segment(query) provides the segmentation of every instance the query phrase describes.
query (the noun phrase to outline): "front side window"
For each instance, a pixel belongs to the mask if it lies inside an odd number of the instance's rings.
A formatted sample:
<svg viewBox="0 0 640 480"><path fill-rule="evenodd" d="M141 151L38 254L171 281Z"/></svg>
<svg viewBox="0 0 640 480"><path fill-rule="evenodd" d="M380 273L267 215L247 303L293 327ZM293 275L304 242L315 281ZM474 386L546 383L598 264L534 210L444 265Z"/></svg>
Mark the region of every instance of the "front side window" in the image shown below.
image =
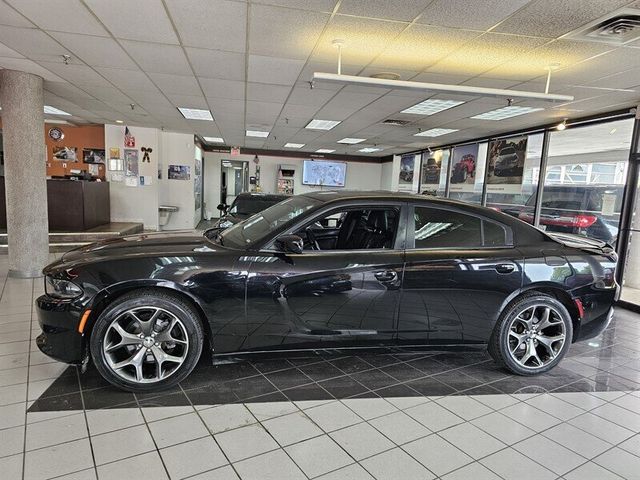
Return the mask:
<svg viewBox="0 0 640 480"><path fill-rule="evenodd" d="M414 221L415 227L414 236L415 248L462 248L497 247L506 245L506 231L502 225L473 216L458 212L434 208L416 206L414 212Z"/></svg>

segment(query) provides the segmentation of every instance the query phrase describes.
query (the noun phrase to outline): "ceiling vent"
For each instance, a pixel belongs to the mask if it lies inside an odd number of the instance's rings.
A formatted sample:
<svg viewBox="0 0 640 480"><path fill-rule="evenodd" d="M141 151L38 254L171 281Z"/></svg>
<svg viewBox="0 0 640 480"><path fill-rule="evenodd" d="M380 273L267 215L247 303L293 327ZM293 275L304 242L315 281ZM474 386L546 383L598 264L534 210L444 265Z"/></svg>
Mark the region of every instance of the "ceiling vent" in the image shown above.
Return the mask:
<svg viewBox="0 0 640 480"><path fill-rule="evenodd" d="M382 122L382 124L387 125L400 126L404 126L410 123L411 122L407 120L393 119L387 119Z"/></svg>
<svg viewBox="0 0 640 480"><path fill-rule="evenodd" d="M636 9L624 8L611 13L576 30L566 35L566 38L585 41L604 43L617 46L626 44L640 38L640 10Z"/></svg>

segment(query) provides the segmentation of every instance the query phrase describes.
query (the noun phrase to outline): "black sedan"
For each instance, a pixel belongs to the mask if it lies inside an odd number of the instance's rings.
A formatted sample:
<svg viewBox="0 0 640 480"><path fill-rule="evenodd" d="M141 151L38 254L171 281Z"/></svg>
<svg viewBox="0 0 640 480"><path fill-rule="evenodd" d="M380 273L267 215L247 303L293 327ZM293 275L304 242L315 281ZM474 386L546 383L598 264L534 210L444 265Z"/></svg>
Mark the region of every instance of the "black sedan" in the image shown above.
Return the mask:
<svg viewBox="0 0 640 480"><path fill-rule="evenodd" d="M217 207L221 212L221 218L216 222L215 227L222 228L228 228L267 208L289 197L285 195L247 192L245 193L240 193L234 200L231 205L221 204Z"/></svg>
<svg viewBox="0 0 640 480"><path fill-rule="evenodd" d="M567 235L552 237L515 218L486 208L437 198L389 192L337 192L324 191L292 197L224 231L213 229L200 236L145 235L109 240L68 252L59 260L44 269L46 294L37 299L38 318L43 331L37 342L42 352L64 362L82 363L92 359L100 373L112 384L131 391L158 390L178 383L192 371L204 348L217 361L247 353L383 346L429 346L444 349L454 346L487 346L495 361L517 374L530 375L545 372L557 365L573 342L597 336L608 324L618 289L615 279L616 254L606 244Z"/></svg>

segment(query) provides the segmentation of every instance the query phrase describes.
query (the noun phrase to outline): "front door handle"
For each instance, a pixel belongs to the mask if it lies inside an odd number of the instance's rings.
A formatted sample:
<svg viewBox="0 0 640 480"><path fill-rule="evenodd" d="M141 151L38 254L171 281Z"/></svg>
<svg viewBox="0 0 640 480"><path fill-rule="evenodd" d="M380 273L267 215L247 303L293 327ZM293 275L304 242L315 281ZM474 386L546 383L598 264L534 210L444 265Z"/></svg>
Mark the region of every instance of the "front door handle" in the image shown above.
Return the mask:
<svg viewBox="0 0 640 480"><path fill-rule="evenodd" d="M397 279L397 272L388 270L386 271L375 272L374 275L377 280L381 282L389 282L393 281Z"/></svg>
<svg viewBox="0 0 640 480"><path fill-rule="evenodd" d="M504 264L499 264L495 266L495 270L499 273L503 274L507 274L512 273L515 269L515 265L511 263L502 263Z"/></svg>

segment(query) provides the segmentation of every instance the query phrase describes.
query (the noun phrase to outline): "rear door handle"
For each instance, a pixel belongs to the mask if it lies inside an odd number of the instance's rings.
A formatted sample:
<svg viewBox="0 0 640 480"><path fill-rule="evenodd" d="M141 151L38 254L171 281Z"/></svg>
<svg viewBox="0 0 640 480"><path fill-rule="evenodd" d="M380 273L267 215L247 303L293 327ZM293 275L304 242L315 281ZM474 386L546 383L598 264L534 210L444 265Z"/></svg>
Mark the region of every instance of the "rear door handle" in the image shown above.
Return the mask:
<svg viewBox="0 0 640 480"><path fill-rule="evenodd" d="M385 271L375 272L374 275L377 280L381 282L389 282L394 280L398 277L396 272L387 270L388 271Z"/></svg>
<svg viewBox="0 0 640 480"><path fill-rule="evenodd" d="M505 263L501 264L496 264L495 269L498 273L505 274L512 273L515 269L515 265L511 263Z"/></svg>

